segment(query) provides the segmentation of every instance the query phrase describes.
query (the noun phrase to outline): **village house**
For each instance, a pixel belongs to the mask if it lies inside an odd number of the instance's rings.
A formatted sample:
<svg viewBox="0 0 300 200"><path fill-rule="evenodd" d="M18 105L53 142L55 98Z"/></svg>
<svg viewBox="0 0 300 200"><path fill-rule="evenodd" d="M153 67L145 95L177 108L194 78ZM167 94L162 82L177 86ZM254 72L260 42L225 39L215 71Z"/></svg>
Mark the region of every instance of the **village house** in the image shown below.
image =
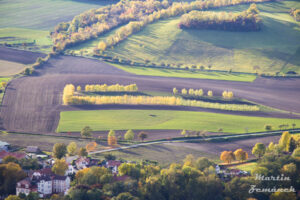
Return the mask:
<svg viewBox="0 0 300 200"><path fill-rule="evenodd" d="M111 170L113 174L118 174L118 168L121 164L121 161L114 160L110 160L106 162L106 168L107 168Z"/></svg>
<svg viewBox="0 0 300 200"><path fill-rule="evenodd" d="M27 146L26 151L28 153L37 154L41 153L41 150L36 146Z"/></svg>
<svg viewBox="0 0 300 200"><path fill-rule="evenodd" d="M65 194L70 187L70 178L67 176L60 176L53 173L50 168L45 168L45 169L34 171L30 173L29 172L29 177L22 180L17 183L16 190L16 194L18 195L21 193L25 193L23 194L27 195L31 192L38 192L39 196L41 197L45 197L50 196L55 193L63 193Z"/></svg>
<svg viewBox="0 0 300 200"><path fill-rule="evenodd" d="M10 146L10 144L6 142L0 141L0 151L8 151L8 150Z"/></svg>
<svg viewBox="0 0 300 200"><path fill-rule="evenodd" d="M7 156L12 156L18 159L18 160L23 158L27 158L27 157L26 153L20 152L8 152L3 150L3 151L0 152L0 163L2 163L3 158L5 158Z"/></svg>
<svg viewBox="0 0 300 200"><path fill-rule="evenodd" d="M76 167L78 170L94 166L98 166L99 160L95 159L93 159L86 157L79 157L75 162Z"/></svg>

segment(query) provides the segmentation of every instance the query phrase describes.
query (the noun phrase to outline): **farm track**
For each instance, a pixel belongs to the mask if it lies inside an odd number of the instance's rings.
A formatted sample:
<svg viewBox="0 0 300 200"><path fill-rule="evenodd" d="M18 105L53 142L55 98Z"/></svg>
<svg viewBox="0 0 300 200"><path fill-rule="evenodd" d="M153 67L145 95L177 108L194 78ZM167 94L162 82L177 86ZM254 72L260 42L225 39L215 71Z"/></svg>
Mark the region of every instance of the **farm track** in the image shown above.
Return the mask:
<svg viewBox="0 0 300 200"><path fill-rule="evenodd" d="M132 106L92 106L88 107L72 106L65 107L61 106L62 100L61 96L65 84L71 83L77 85L94 84L98 83L115 84L115 83L124 84L136 83L140 90L166 92L170 92L173 87L182 88L203 88L205 91L209 89L213 90L215 95L220 95L223 90L232 90L237 97L244 98L265 105L288 111L300 113L300 79L287 79L259 78L252 83L211 80L197 79L175 78L143 76L139 76L130 74L100 61L91 59L68 56L61 56L57 58L51 58L48 63L38 70L35 76L17 78L10 82L7 88L0 114L2 122L0 129L4 129L8 131L42 133L54 133L59 121L59 111L66 110L97 109L152 109L152 107L146 106L130 107ZM287 113L269 113L263 114L259 112L252 115L260 116L296 118L300 118L300 116ZM196 111L208 111L235 114L242 114L228 111L218 111L206 109L195 108ZM193 108L178 107L177 109L188 110ZM159 107L158 109L174 109L171 107ZM16 56L20 53L17 49L15 52Z"/></svg>

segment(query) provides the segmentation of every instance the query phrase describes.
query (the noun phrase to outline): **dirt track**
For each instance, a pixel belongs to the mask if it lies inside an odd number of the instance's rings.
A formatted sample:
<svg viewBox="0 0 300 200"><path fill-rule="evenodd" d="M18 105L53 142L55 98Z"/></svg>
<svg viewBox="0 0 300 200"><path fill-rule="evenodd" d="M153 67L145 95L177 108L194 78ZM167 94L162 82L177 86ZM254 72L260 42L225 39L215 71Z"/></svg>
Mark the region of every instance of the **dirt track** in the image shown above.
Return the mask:
<svg viewBox="0 0 300 200"><path fill-rule="evenodd" d="M26 77L15 79L8 85L1 110L2 126L0 121L0 127L9 131L32 132L43 133L54 132L59 120L59 114L61 110L76 109L83 109L79 107L65 107L61 106L61 97L63 88L65 84L72 83L76 85L82 85L92 83L100 83L113 84L117 83L124 84L136 83L140 90L159 91L171 91L173 87L182 88L203 88L205 91L209 89L213 90L215 94L219 94L224 90L232 90L236 96L254 101L259 103L277 108L300 113L300 79L274 79L258 78L254 83L235 82L210 80L172 78L141 76L132 75L109 65L96 60L67 56L63 56L58 58L52 58L49 63L39 70L36 76ZM280 117L297 117L293 115L285 114ZM268 117L279 116L268 114ZM179 131L175 131L177 136Z"/></svg>

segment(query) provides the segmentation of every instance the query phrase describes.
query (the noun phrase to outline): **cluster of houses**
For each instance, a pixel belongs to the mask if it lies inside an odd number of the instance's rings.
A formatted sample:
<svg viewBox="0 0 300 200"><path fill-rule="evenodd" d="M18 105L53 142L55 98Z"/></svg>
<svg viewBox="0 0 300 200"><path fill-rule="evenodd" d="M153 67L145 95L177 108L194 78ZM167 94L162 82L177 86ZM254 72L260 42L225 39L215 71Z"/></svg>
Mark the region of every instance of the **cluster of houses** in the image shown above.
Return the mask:
<svg viewBox="0 0 300 200"><path fill-rule="evenodd" d="M231 169L226 166L222 165L216 165L215 170L216 171L216 175L220 178L225 181L229 180L234 177L241 177L250 176L250 174L249 172L238 169Z"/></svg>
<svg viewBox="0 0 300 200"><path fill-rule="evenodd" d="M60 176L53 173L51 169L55 161L53 158L49 158L49 156L42 154L39 148L34 146L30 146L26 148L26 152L9 152L9 144L3 142L3 146L5 146L5 148L0 149L0 164L3 158L7 156L12 156L18 159L27 158L37 158L39 161L41 166L44 166L39 170L30 170L28 171L24 170L28 176L26 178L18 182L16 186L16 196L22 193L27 196L32 192L37 192L41 198L49 197L53 194L62 193L66 195L70 187L71 178L77 171L82 169L87 168L94 166L99 166L104 167L110 169L115 176L116 181L120 180L118 176L118 167L122 164L121 161L115 160L102 161L86 157L71 156L66 158L66 162L68 163L68 168L64 176Z"/></svg>

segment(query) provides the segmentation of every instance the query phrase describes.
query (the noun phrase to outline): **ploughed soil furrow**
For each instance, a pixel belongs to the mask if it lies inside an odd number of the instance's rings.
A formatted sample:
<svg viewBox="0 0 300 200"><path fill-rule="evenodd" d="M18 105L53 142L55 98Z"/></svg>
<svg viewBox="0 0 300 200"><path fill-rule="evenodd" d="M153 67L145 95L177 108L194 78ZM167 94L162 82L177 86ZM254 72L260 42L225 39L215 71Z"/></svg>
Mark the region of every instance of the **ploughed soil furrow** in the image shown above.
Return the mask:
<svg viewBox="0 0 300 200"><path fill-rule="evenodd" d="M25 64L31 64L35 62L38 57L45 57L46 55L42 53L33 52L21 50L19 50L3 47L0 46L0 60L5 60L9 61L14 62Z"/></svg>
<svg viewBox="0 0 300 200"><path fill-rule="evenodd" d="M62 93L64 86L69 83L76 85L95 84L103 83L110 84L127 84L136 83L140 90L171 92L173 87L182 88L201 88L206 91L209 89L214 91L214 94L220 95L223 90L232 90L236 96L257 102L261 104L289 111L300 112L300 79L279 79L259 78L252 83L236 82L209 80L176 78L140 76L130 74L100 61L91 59L67 56L61 56L57 58L51 58L50 61L37 71L37 75L15 79L9 83L6 92L1 109L0 117L2 118L2 128L12 131L43 133L55 132L59 119L59 114L61 110L100 109L111 109L115 108L119 109L151 109L154 107L144 106L109 106L87 106L89 107L71 106L65 107L61 105ZM257 112L249 114L250 115L272 117L287 117L300 118L292 114L266 113ZM211 111L232 114L242 114L237 112L220 111L197 108L191 108L179 107L174 109L179 110ZM173 109L172 107L165 107L161 106L156 109Z"/></svg>

